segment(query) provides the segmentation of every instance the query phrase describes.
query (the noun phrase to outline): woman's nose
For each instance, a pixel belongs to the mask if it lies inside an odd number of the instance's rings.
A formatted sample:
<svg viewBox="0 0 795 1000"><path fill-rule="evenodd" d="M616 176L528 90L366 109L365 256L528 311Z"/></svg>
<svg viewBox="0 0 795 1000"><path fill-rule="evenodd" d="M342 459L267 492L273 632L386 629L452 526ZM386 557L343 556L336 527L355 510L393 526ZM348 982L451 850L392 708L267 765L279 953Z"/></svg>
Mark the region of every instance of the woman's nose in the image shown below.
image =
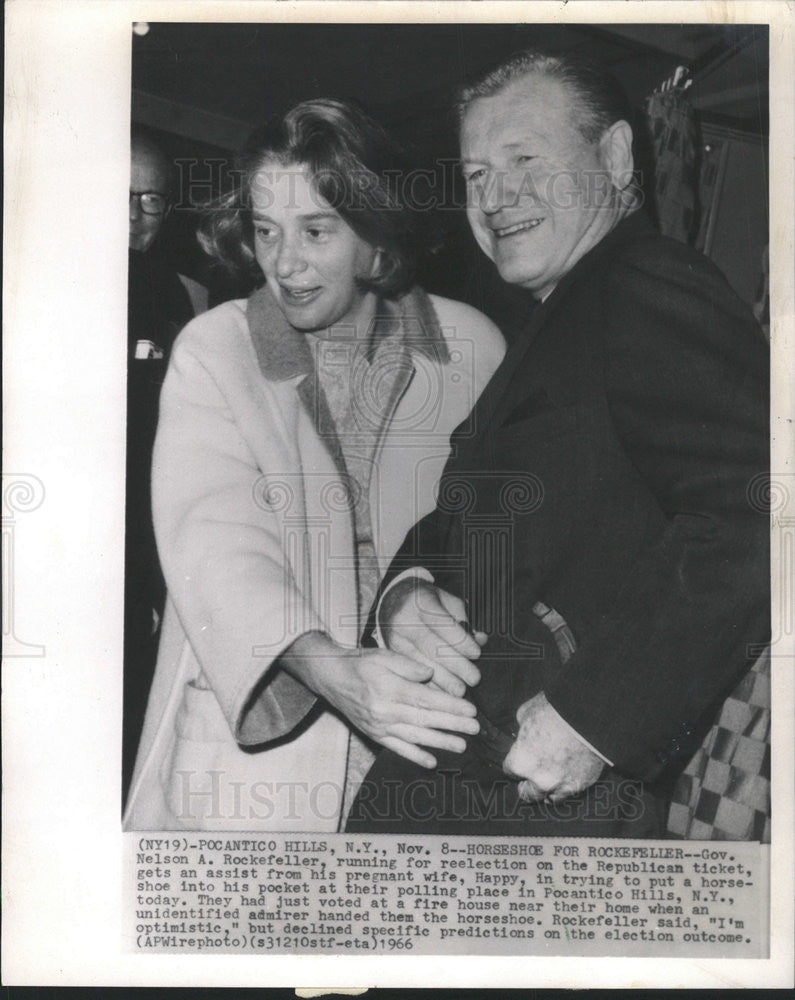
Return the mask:
<svg viewBox="0 0 795 1000"><path fill-rule="evenodd" d="M299 272L305 269L307 265L305 260L299 243L295 240L285 239L280 246L276 262L277 275L281 278L285 278L294 273Z"/></svg>

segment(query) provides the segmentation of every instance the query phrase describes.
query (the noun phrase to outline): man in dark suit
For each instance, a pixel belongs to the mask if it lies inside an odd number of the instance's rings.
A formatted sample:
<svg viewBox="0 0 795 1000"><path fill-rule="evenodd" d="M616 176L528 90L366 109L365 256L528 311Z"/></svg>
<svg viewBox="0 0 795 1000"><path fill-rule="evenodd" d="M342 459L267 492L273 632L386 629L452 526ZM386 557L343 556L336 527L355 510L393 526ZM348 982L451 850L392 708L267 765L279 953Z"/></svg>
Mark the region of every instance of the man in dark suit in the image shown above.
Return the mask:
<svg viewBox="0 0 795 1000"><path fill-rule="evenodd" d="M122 786L124 797L129 785L155 665L159 636L159 626L165 606L165 585L158 557L151 514L151 462L158 417L160 392L173 343L181 328L194 317L194 303L174 266L161 251L160 238L173 205L174 165L146 130L134 126L131 135L131 165L129 203L129 269L128 274L126 516L125 561L124 708Z"/></svg>
<svg viewBox="0 0 795 1000"><path fill-rule="evenodd" d="M507 282L526 288L539 303L465 425L457 429L435 511L408 536L383 588L377 621L388 647L437 666L436 683L459 695L466 688L480 710L481 732L459 753L426 754L423 768L385 752L377 759L359 794L348 827L351 831L660 837L665 806L660 777L685 763L729 690L753 663L752 645L766 640L769 612L768 519L748 501L749 486L768 467L767 350L751 315L706 257L657 234L640 209L633 170L632 131L621 90L597 69L565 58L530 52L515 57L465 91L460 107L462 166L469 190L468 217L476 240Z"/></svg>

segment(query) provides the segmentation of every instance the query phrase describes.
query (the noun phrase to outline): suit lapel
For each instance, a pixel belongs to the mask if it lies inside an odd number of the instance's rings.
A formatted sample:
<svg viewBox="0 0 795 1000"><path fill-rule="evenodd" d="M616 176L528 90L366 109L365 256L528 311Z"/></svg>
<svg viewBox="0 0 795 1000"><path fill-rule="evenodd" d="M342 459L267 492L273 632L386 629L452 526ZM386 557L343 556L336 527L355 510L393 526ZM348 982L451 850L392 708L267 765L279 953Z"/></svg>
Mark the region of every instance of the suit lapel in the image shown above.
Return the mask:
<svg viewBox="0 0 795 1000"><path fill-rule="evenodd" d="M532 345L548 318L550 299L536 307L524 329L508 350L503 360L482 394L469 417L453 434L453 453L455 465L465 467L479 448L485 436L503 410L509 387L514 386L523 370L524 361Z"/></svg>
<svg viewBox="0 0 795 1000"><path fill-rule="evenodd" d="M530 386L531 365L528 359L532 346L561 304L570 294L574 285L584 280L597 268L602 257L618 243L623 242L642 230L653 231L648 219L639 211L623 220L567 273L544 302L535 309L526 327L509 349L500 366L482 395L473 413L474 427L468 439L461 445L460 456L462 464L470 460L481 445L485 437L521 400Z"/></svg>

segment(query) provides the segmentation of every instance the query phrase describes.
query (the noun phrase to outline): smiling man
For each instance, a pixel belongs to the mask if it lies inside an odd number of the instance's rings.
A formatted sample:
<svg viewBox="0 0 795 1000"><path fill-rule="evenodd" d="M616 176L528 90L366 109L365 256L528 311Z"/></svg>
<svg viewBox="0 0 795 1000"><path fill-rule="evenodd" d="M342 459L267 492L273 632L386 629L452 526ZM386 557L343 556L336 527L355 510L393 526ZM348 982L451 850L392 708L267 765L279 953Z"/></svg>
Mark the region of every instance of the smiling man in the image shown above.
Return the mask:
<svg viewBox="0 0 795 1000"><path fill-rule="evenodd" d="M471 420L457 431L435 511L407 538L384 589L377 619L389 648L424 661L443 659L452 671L475 659L482 678L467 693L479 709L480 732L460 757L437 753L437 769L428 773L385 752L376 761L354 807L349 830L653 837L664 834L664 779L688 761L728 692L754 661L750 649L767 639L769 611L768 518L748 502L748 486L768 469L767 350L750 313L703 255L658 235L641 209L634 173L630 113L619 87L596 67L567 58L525 51L466 89L459 106L462 167L468 188L468 218L476 240L505 281L529 290L539 303L478 403Z"/></svg>
<svg viewBox="0 0 795 1000"><path fill-rule="evenodd" d="M524 286L542 300L583 255L596 246L635 205L632 165L632 131L627 122L619 119L604 129L601 122L582 121L572 107L568 88L557 78L536 73L511 81L500 94L470 100L461 123L462 170L470 190L467 217L480 248L495 262L504 281Z"/></svg>

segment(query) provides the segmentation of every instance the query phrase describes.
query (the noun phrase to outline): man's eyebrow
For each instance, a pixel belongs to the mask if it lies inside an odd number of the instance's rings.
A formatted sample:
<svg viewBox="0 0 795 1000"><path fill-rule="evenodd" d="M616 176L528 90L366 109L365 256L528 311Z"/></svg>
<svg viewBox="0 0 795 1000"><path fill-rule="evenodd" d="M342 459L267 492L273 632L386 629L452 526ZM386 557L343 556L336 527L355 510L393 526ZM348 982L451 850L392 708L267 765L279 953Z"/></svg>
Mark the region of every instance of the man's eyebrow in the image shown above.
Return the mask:
<svg viewBox="0 0 795 1000"><path fill-rule="evenodd" d="M533 141L531 137L504 143L497 147L498 150L513 151L527 147ZM462 157L459 161L461 165L468 164L484 164L488 163L488 156L479 157L473 156L471 157Z"/></svg>

